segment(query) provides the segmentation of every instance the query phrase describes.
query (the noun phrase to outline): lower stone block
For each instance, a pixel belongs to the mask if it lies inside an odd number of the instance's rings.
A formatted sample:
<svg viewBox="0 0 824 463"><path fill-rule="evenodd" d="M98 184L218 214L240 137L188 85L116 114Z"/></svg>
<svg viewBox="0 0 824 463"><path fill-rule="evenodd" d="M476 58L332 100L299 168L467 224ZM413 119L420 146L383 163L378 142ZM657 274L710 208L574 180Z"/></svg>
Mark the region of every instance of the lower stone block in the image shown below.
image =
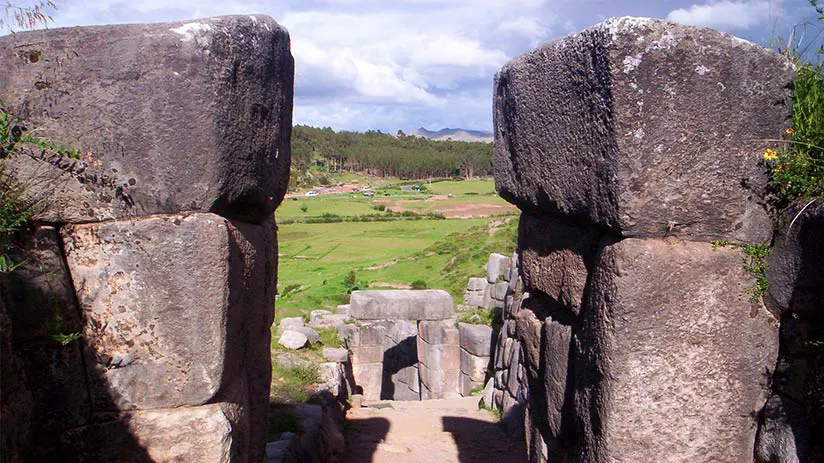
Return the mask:
<svg viewBox="0 0 824 463"><path fill-rule="evenodd" d="M246 462L247 458L244 440L238 440L234 430L238 428L246 428L245 424L236 422L247 418L238 412L237 406L230 404L213 404L195 407L126 412L120 414L112 421L87 426L64 433L61 438L64 447L71 450L65 453L74 456L76 462L116 462L194 462L211 463Z"/></svg>
<svg viewBox="0 0 824 463"><path fill-rule="evenodd" d="M742 267L742 251L726 247L714 249L710 243L630 238L614 243L604 242L592 281L591 297L582 311L583 323L575 336L576 412L589 431L600 433L599 443L586 441L585 459L589 461L661 461L662 456L677 457L679 461L709 461L752 462L756 427L754 419L766 400L765 376L775 365L777 350L777 322L761 305L750 301L748 292L755 278ZM546 336L558 340L561 350L568 335L548 325ZM547 378L549 386L558 382L553 378L563 371L561 367ZM552 361L563 362L563 354ZM591 378L600 378L594 385Z"/></svg>

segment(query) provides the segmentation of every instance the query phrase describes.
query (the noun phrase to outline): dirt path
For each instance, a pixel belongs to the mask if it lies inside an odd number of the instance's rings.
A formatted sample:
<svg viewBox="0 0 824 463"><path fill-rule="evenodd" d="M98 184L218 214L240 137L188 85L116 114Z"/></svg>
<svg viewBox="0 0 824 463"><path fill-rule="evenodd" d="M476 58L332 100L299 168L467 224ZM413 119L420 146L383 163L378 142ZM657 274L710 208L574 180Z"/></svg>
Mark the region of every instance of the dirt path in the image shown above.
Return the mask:
<svg viewBox="0 0 824 463"><path fill-rule="evenodd" d="M386 402L372 403L370 407L350 410L347 414L347 449L343 462L348 463L516 463L522 463L527 461L522 437L518 439L507 436L492 414L484 410L477 410L478 397L414 402Z"/></svg>

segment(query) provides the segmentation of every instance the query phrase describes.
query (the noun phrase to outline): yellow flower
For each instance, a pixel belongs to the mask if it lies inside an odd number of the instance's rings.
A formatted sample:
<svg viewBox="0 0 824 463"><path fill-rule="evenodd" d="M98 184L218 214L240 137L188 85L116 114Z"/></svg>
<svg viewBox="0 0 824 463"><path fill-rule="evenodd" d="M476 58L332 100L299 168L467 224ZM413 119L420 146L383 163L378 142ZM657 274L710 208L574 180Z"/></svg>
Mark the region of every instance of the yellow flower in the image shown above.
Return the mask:
<svg viewBox="0 0 824 463"><path fill-rule="evenodd" d="M785 131L786 134L790 135L794 133L794 129L792 128L787 128Z"/></svg>
<svg viewBox="0 0 824 463"><path fill-rule="evenodd" d="M763 155L763 158L768 161L776 160L779 156L777 152L774 150L767 148L769 149L766 149Z"/></svg>

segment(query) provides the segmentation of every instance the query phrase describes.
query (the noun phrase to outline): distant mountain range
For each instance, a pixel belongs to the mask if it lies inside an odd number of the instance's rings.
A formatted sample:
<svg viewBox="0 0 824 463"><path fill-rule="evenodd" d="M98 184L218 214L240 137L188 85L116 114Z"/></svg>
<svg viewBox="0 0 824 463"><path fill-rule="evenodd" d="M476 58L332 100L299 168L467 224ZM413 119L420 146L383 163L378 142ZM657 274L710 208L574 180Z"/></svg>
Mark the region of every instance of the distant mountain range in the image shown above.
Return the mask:
<svg viewBox="0 0 824 463"><path fill-rule="evenodd" d="M492 143L494 138L491 132L473 130L458 128L446 128L436 131L431 131L421 127L411 133L410 135L441 141L446 140L476 142L483 142Z"/></svg>

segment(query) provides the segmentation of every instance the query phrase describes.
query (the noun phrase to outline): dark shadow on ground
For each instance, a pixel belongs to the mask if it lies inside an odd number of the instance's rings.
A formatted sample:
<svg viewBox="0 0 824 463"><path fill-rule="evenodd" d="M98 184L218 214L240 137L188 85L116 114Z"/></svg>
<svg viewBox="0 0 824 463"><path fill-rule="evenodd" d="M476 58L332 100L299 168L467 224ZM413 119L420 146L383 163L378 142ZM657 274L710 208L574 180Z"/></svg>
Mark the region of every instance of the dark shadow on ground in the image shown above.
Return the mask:
<svg viewBox="0 0 824 463"><path fill-rule="evenodd" d="M452 434L459 451L458 462L463 463L527 463L527 456L525 442L523 438L507 436L506 442L499 442L494 446L489 445L490 436L501 432L496 429L500 424L463 417L454 417L448 416L442 418L444 431Z"/></svg>
<svg viewBox="0 0 824 463"><path fill-rule="evenodd" d="M346 451L342 462L350 463L370 463L374 461L374 456L377 451L379 445L386 437L389 431L390 423L387 419L379 417L363 419L357 421L356 428L351 428L346 431Z"/></svg>

